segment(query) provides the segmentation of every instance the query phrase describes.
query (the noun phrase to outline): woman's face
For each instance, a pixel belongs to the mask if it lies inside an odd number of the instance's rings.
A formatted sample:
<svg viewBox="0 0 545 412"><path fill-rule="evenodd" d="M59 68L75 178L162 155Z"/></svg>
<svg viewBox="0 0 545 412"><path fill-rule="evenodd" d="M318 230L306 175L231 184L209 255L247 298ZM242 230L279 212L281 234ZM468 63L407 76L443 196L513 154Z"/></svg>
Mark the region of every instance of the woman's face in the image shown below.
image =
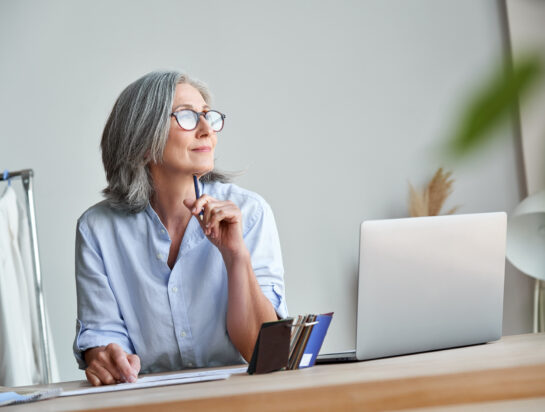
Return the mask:
<svg viewBox="0 0 545 412"><path fill-rule="evenodd" d="M217 141L217 136L203 116L201 116L196 128L190 131L186 131L179 126L174 116L170 116L170 129L163 155L163 162L157 166L169 171L200 176L213 169L214 165L214 151ZM191 109L197 112L205 112L210 109L198 90L189 84L177 84L175 91L172 112L176 112L183 109Z"/></svg>

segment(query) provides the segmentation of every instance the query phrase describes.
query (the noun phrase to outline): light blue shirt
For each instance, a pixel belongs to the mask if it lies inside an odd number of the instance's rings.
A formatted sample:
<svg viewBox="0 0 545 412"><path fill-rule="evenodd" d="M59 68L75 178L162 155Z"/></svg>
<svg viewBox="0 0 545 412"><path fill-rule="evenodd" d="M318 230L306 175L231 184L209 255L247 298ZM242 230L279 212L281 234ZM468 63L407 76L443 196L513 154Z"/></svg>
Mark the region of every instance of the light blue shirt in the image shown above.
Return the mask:
<svg viewBox="0 0 545 412"><path fill-rule="evenodd" d="M74 353L81 369L86 368L81 352L93 347L117 343L127 352L139 356L143 373L199 367L210 367L241 363L245 361L229 338L226 325L227 299L227 272L220 252L205 236L195 217L190 218L172 271L167 263L171 242L168 232L151 206L136 214L130 214L112 208L104 201L91 207L78 220L76 239L76 276L78 307L77 333L74 343ZM254 272L263 293L271 302L280 318L287 317L284 287L283 268L279 239L272 210L262 197L232 184L207 183L202 185L202 192L220 200L231 200L241 209L243 220L243 238L250 253Z"/></svg>

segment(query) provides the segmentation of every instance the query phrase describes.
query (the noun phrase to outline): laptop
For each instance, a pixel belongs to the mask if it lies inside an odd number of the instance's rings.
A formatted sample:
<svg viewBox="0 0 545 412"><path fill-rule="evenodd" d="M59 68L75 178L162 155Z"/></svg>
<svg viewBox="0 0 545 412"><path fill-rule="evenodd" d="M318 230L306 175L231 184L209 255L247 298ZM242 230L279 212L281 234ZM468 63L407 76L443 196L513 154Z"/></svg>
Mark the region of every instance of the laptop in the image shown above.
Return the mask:
<svg viewBox="0 0 545 412"><path fill-rule="evenodd" d="M499 339L502 333L503 299L507 216L504 212L486 213L366 221L361 224L356 346L354 351L320 354L317 361L321 363L339 361L365 360L484 343Z"/></svg>

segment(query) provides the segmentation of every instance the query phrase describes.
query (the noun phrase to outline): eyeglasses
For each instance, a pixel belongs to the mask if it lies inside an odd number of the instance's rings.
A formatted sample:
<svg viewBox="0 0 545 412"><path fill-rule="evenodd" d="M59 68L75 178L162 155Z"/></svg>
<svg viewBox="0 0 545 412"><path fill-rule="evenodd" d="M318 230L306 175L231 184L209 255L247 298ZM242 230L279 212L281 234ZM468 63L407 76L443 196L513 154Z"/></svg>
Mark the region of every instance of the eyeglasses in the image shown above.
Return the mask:
<svg viewBox="0 0 545 412"><path fill-rule="evenodd" d="M226 115L214 110L210 110L206 112L196 112L190 109L184 109L179 111L171 113L170 116L174 116L179 126L186 131L190 131L194 130L197 126L200 120L201 115L203 115L205 119L211 127L213 131L217 132L221 131L224 125L224 120L226 117Z"/></svg>

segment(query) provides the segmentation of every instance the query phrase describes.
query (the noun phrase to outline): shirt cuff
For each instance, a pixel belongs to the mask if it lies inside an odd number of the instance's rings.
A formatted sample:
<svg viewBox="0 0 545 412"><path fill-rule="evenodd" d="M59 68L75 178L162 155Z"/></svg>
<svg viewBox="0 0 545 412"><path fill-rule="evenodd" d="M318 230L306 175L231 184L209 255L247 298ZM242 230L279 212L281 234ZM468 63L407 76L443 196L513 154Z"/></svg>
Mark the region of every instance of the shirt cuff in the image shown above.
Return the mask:
<svg viewBox="0 0 545 412"><path fill-rule="evenodd" d="M135 353L134 349L127 337L117 332L101 331L100 332L86 329L83 323L78 318L76 325L76 337L73 346L73 352L79 368L83 370L87 368L87 365L83 356L83 353L88 349L101 346L106 346L111 343L117 343L126 353L131 354Z"/></svg>
<svg viewBox="0 0 545 412"><path fill-rule="evenodd" d="M260 286L263 293L269 300L273 306L276 312L277 316L281 319L288 317L288 311L286 301L281 287L275 284L269 284Z"/></svg>

